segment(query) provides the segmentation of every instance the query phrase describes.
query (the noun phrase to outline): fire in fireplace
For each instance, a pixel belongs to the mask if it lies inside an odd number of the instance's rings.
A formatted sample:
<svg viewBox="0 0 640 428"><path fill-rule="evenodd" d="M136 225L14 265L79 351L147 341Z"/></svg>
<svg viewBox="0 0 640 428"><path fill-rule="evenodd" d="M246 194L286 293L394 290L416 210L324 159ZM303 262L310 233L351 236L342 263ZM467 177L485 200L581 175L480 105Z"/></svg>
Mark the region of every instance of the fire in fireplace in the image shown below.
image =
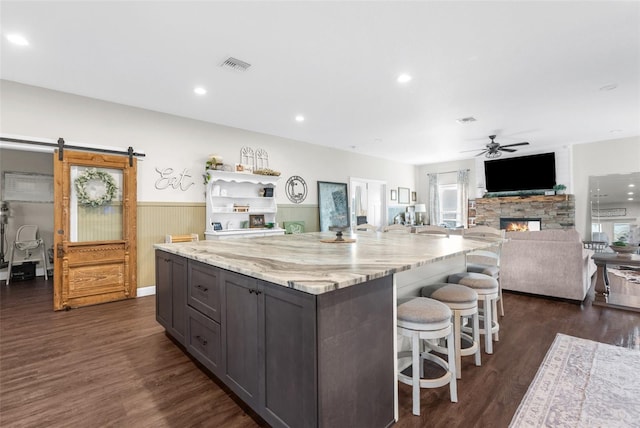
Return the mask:
<svg viewBox="0 0 640 428"><path fill-rule="evenodd" d="M504 218L500 217L500 229L503 229L507 231L537 231L541 230L541 218Z"/></svg>

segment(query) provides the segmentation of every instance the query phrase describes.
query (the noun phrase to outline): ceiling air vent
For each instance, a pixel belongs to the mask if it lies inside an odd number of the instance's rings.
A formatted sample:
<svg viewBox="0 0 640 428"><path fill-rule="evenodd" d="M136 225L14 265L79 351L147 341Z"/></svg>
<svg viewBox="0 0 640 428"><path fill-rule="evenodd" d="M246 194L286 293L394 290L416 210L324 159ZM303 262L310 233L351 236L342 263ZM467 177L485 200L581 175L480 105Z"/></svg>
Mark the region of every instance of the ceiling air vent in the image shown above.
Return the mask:
<svg viewBox="0 0 640 428"><path fill-rule="evenodd" d="M467 124L473 122L477 121L476 120L475 118L470 116L470 117L461 118L456 120L459 124Z"/></svg>
<svg viewBox="0 0 640 428"><path fill-rule="evenodd" d="M251 65L250 64L235 58L231 57L230 57L224 61L221 65L221 67L231 69L239 72L243 72L247 70Z"/></svg>

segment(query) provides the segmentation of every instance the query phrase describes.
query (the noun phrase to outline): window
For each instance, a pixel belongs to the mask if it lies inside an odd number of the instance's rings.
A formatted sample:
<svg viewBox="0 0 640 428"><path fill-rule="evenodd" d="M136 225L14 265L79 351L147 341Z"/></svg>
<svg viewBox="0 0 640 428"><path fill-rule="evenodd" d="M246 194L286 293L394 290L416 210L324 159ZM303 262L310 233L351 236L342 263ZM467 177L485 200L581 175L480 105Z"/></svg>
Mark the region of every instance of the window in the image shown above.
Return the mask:
<svg viewBox="0 0 640 428"><path fill-rule="evenodd" d="M442 219L442 223L448 227L456 227L462 225L462 209L458 205L458 192L456 184L440 184L438 186L440 205L440 218Z"/></svg>

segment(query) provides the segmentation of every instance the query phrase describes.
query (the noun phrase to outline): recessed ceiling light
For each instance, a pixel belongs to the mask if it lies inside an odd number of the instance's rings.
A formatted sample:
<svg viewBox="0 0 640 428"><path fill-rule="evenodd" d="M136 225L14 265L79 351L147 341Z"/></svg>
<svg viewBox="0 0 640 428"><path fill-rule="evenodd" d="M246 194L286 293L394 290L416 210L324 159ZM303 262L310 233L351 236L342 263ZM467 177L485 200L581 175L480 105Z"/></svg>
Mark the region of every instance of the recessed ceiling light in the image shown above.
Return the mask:
<svg viewBox="0 0 640 428"><path fill-rule="evenodd" d="M402 73L404 74L400 74L397 79L397 82L402 83L406 83L412 80L412 76L408 75L410 74Z"/></svg>
<svg viewBox="0 0 640 428"><path fill-rule="evenodd" d="M295 118L296 121L299 122L303 122L305 119L306 118L302 115L297 115Z"/></svg>
<svg viewBox="0 0 640 428"><path fill-rule="evenodd" d="M12 43L21 46L28 46L29 44L28 40L23 36L19 34L9 34L5 37Z"/></svg>
<svg viewBox="0 0 640 428"><path fill-rule="evenodd" d="M628 187L635 187L635 184L629 184Z"/></svg>
<svg viewBox="0 0 640 428"><path fill-rule="evenodd" d="M633 201L635 199L633 198L628 198L629 201Z"/></svg>
<svg viewBox="0 0 640 428"><path fill-rule="evenodd" d="M616 83L612 83L603 86L598 89L601 91L609 91L613 90L617 88L617 84Z"/></svg>
<svg viewBox="0 0 640 428"><path fill-rule="evenodd" d="M194 89L194 93L198 95L205 95L207 92L208 91L204 88L202 87L195 87Z"/></svg>
<svg viewBox="0 0 640 428"><path fill-rule="evenodd" d="M460 124L466 124L471 123L476 121L477 120L473 117L469 116L469 117L460 118L455 121L459 123Z"/></svg>
<svg viewBox="0 0 640 428"><path fill-rule="evenodd" d="M635 192L629 192L626 194L631 195L635 194L633 193Z"/></svg>

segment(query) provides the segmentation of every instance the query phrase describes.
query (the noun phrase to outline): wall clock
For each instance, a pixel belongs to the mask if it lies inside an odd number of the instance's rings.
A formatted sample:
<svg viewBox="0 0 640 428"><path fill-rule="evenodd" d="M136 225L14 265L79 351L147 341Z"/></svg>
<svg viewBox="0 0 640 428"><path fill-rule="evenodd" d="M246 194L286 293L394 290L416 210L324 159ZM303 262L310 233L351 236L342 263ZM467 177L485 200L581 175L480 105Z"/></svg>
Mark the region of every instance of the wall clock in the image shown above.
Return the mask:
<svg viewBox="0 0 640 428"><path fill-rule="evenodd" d="M302 202L306 199L307 195L307 185L303 178L299 176L292 176L287 180L285 188L288 199L292 202L298 204Z"/></svg>

